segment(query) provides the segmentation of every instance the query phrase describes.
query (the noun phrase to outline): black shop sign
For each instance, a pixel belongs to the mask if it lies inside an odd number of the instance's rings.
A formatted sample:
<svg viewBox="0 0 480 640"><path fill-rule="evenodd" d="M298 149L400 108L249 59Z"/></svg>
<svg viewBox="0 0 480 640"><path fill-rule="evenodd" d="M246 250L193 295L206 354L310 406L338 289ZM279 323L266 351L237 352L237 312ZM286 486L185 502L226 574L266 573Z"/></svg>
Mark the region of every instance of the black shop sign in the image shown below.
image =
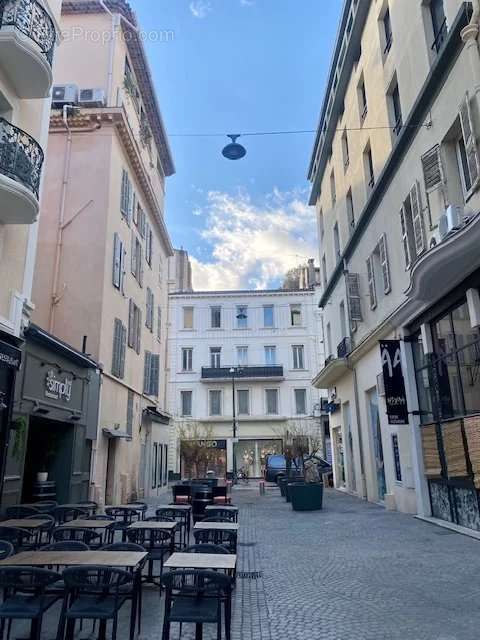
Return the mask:
<svg viewBox="0 0 480 640"><path fill-rule="evenodd" d="M201 447L217 449L225 449L227 448L226 444L226 440L215 440L211 439L213 440L200 440L199 443Z"/></svg>
<svg viewBox="0 0 480 640"><path fill-rule="evenodd" d="M394 425L403 425L408 424L408 411L404 380L401 361L400 340L386 340L380 342L381 359L383 376L388 423Z"/></svg>

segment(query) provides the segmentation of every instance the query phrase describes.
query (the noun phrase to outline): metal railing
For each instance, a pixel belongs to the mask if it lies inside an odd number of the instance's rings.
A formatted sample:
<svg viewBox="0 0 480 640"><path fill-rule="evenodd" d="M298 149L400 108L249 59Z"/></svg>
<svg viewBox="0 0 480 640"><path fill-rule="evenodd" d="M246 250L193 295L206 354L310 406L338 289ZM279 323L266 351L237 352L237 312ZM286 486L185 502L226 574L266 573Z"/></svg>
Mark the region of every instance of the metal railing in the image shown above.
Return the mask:
<svg viewBox="0 0 480 640"><path fill-rule="evenodd" d="M201 374L202 379L229 379L235 376L235 379L256 378L283 377L283 365L250 366L246 366L224 367L202 367ZM233 374L229 371L232 367L236 370Z"/></svg>
<svg viewBox="0 0 480 640"><path fill-rule="evenodd" d="M337 349L337 356L339 359L344 358L346 358L351 351L352 349L352 344L351 339L350 337L346 337L338 344Z"/></svg>
<svg viewBox="0 0 480 640"><path fill-rule="evenodd" d="M431 49L439 53L446 39L447 35L447 30L448 32L446 19L445 17L438 31L435 35L435 38L431 47Z"/></svg>
<svg viewBox="0 0 480 640"><path fill-rule="evenodd" d="M20 183L32 192L38 199L39 193L40 179L44 156L42 149L35 139L25 132L4 119L0 117L0 173Z"/></svg>
<svg viewBox="0 0 480 640"><path fill-rule="evenodd" d="M13 27L32 40L36 44L51 66L53 61L53 56L56 39L56 31L54 23L47 11L35 0L0 0L0 29L6 27Z"/></svg>

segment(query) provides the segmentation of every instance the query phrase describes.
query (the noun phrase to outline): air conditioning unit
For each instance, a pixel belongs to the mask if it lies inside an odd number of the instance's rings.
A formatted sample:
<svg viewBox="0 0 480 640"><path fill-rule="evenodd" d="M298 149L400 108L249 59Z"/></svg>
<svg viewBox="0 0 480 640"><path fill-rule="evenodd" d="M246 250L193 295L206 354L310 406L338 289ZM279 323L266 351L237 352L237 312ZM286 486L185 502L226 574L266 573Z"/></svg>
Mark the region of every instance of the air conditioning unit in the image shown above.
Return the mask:
<svg viewBox="0 0 480 640"><path fill-rule="evenodd" d="M52 107L56 109L60 109L67 105L76 105L78 101L78 86L71 84L67 85L54 85L52 92Z"/></svg>
<svg viewBox="0 0 480 640"><path fill-rule="evenodd" d="M80 90L79 99L79 104L84 107L96 108L100 108L105 106L105 93L104 89L100 88L88 88Z"/></svg>
<svg viewBox="0 0 480 640"><path fill-rule="evenodd" d="M442 239L450 232L460 229L464 220L464 210L462 206L449 205L446 210L439 220L439 232Z"/></svg>

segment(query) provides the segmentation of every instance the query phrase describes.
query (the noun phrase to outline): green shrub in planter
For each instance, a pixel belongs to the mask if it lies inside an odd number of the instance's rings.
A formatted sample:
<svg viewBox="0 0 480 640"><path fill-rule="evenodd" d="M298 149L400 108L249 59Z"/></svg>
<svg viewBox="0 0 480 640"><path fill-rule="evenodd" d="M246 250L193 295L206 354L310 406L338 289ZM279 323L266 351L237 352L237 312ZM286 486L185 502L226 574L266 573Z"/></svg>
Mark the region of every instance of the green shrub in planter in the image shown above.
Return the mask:
<svg viewBox="0 0 480 640"><path fill-rule="evenodd" d="M290 496L293 510L298 511L302 511L321 510L323 502L323 485L322 481L317 483L293 483L288 486Z"/></svg>

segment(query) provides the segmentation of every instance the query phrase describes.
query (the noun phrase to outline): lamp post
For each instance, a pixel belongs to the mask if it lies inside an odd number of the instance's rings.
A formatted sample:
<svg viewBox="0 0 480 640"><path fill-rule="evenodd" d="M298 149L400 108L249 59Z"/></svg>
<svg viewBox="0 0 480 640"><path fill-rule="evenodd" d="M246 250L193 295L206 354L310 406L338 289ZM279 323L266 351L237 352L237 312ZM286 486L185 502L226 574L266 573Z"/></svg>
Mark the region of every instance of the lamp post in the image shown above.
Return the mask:
<svg viewBox="0 0 480 640"><path fill-rule="evenodd" d="M235 375L236 371L234 367L231 367L229 371L231 375L232 381L232 414L233 418L232 427L233 440L232 444L233 464L233 482L236 483L237 477L236 459L235 452L235 443L237 435L236 414L235 391Z"/></svg>

